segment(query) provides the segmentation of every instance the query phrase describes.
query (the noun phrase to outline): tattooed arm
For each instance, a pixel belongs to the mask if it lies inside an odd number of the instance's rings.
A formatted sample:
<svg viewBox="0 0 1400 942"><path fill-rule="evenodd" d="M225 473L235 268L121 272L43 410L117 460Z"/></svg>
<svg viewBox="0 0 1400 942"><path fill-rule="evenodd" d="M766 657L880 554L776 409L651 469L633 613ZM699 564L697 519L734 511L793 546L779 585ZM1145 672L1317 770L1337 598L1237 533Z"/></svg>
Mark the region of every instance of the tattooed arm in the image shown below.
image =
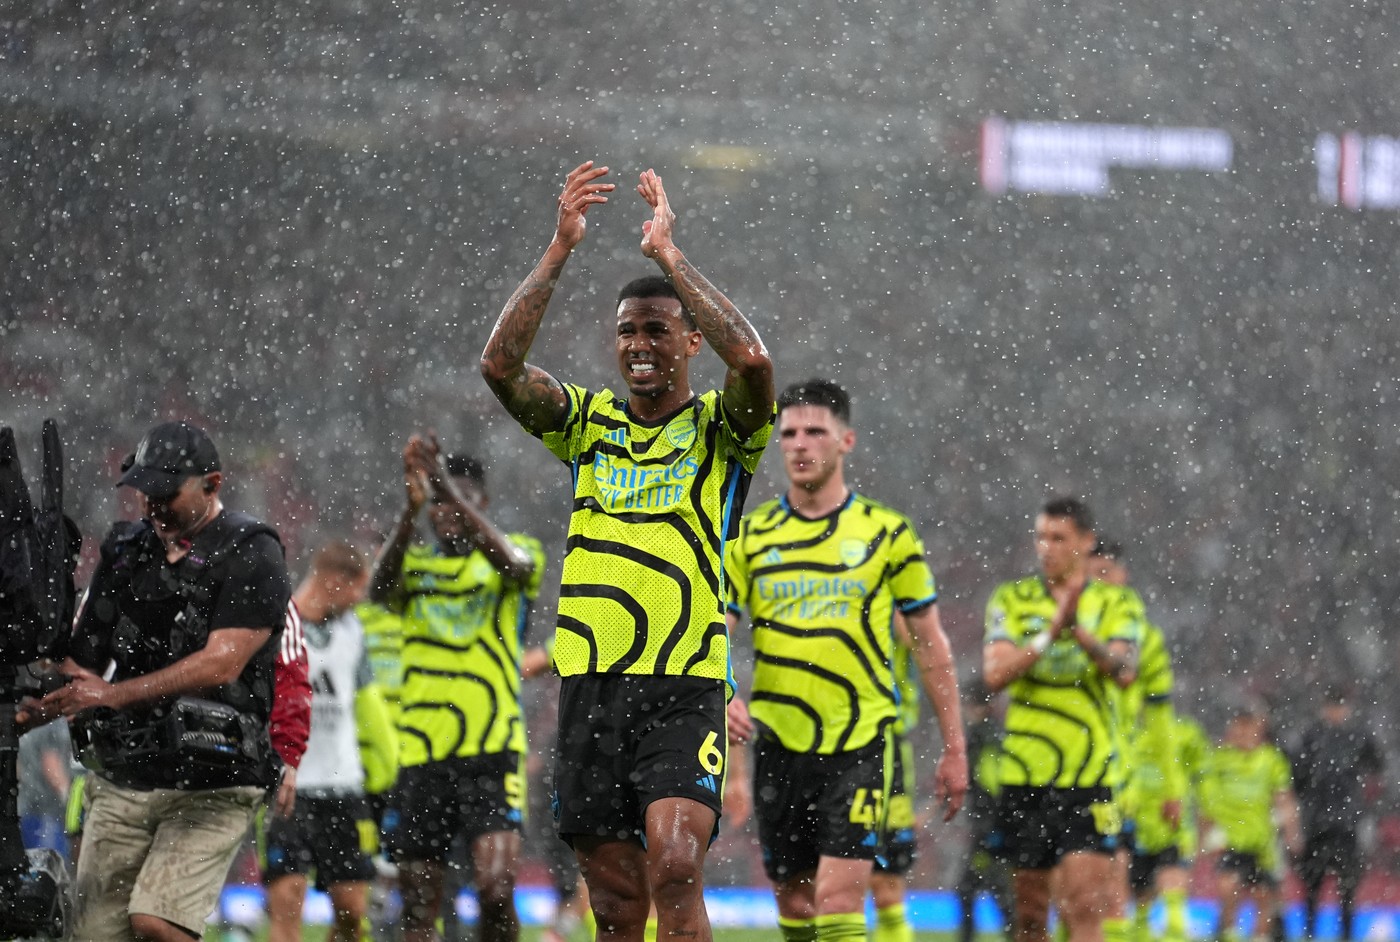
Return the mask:
<svg viewBox="0 0 1400 942"><path fill-rule="evenodd" d="M554 237L537 266L513 293L504 308L483 351L480 367L484 379L505 407L529 432L540 433L559 428L567 417L567 400L560 382L545 371L526 362L526 355L534 340L556 284L574 247L583 239L586 228L585 214L594 204L606 203L614 184L597 182L608 173L608 167L596 167L589 160L573 170L558 201L558 215Z"/></svg>
<svg viewBox="0 0 1400 942"><path fill-rule="evenodd" d="M653 219L643 223L642 252L659 265L679 294L685 308L694 315L703 336L728 367L723 397L724 405L730 421L741 436L746 437L769 421L774 403L772 360L755 329L738 309L688 261L672 241L675 219L659 177L652 169L641 173L638 191L653 209Z"/></svg>

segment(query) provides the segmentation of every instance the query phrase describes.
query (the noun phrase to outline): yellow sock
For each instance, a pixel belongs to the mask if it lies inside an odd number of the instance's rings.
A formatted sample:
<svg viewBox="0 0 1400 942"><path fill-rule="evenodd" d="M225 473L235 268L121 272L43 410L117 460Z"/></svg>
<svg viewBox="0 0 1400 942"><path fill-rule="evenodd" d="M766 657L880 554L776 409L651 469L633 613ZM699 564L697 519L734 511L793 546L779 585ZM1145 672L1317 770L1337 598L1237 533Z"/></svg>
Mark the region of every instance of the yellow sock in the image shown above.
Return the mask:
<svg viewBox="0 0 1400 942"><path fill-rule="evenodd" d="M1130 942L1130 924L1127 919L1119 917L1103 919L1102 930L1103 942Z"/></svg>
<svg viewBox="0 0 1400 942"><path fill-rule="evenodd" d="M648 918L644 932L644 942L656 942L658 931L658 921L657 917L653 915Z"/></svg>
<svg viewBox="0 0 1400 942"><path fill-rule="evenodd" d="M816 942L816 927L812 919L799 920L779 917L779 928L784 942Z"/></svg>
<svg viewBox="0 0 1400 942"><path fill-rule="evenodd" d="M1167 889L1162 895L1166 916L1164 938L1184 942L1188 937L1187 891L1183 888Z"/></svg>
<svg viewBox="0 0 1400 942"><path fill-rule="evenodd" d="M815 939L819 942L850 942L850 940L863 940L867 939L865 917L863 913L818 914L814 921L816 930Z"/></svg>
<svg viewBox="0 0 1400 942"><path fill-rule="evenodd" d="M1151 903L1146 901L1140 901L1135 907L1133 924L1131 930L1131 937L1134 942L1152 942L1150 923L1150 917Z"/></svg>
<svg viewBox="0 0 1400 942"><path fill-rule="evenodd" d="M876 913L876 925L871 942L915 942L914 930L908 919L907 906L902 902L894 905L878 909Z"/></svg>

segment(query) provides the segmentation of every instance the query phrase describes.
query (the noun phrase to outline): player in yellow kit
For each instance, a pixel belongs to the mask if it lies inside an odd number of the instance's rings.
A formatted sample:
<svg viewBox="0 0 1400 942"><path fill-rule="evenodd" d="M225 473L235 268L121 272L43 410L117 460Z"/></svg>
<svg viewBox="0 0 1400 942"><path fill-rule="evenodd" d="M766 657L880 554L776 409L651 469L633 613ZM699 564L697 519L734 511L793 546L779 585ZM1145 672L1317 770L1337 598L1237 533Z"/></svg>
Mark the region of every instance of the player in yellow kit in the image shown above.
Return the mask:
<svg viewBox="0 0 1400 942"><path fill-rule="evenodd" d="M728 746L724 713L730 667L724 607L723 541L733 536L752 474L772 432L772 363L755 330L734 304L700 273L673 242L676 218L658 175L643 171L637 189L652 211L642 226L641 250L661 271L623 286L616 308L614 352L628 395L565 383L526 359L565 265L584 236L586 213L609 200L608 170L589 161L571 171L558 201L554 237L539 262L508 300L481 357L482 376L509 413L568 467L573 501L553 657L561 678L556 786L558 831L575 848L602 940L639 938L654 900L661 938L706 941L712 936L703 898L703 859L718 822ZM723 389L692 393L688 365L707 343L728 368Z"/></svg>
<svg viewBox="0 0 1400 942"><path fill-rule="evenodd" d="M988 602L982 674L991 689L1009 691L1002 755L999 819L1013 873L1015 942L1042 942L1046 937L1053 874L1058 896L1055 901L1073 942L1121 942L1127 935L1113 861L1121 827L1114 792L1123 778L1113 730L1116 705L1112 690L1132 683L1144 617L1140 598L1130 589L1086 579L1086 563L1097 540L1088 506L1074 497L1047 501L1035 519L1034 540L1041 573L1001 585Z"/></svg>
<svg viewBox="0 0 1400 942"><path fill-rule="evenodd" d="M952 655L938 618L936 588L915 529L904 515L851 490L844 480L844 461L855 442L847 393L832 381L813 379L788 387L779 398L779 441L790 486L782 497L766 502L747 515L727 552L736 608L750 615L756 666L746 712L738 698L730 706L731 729L741 739L754 738L754 804L766 872L773 884L785 940L865 939L864 902L882 835L897 755L893 746L901 701L895 675L895 612L904 618L917 671L937 715L945 746L937 770L937 794L949 817L958 810L967 787L966 753Z"/></svg>
<svg viewBox="0 0 1400 942"><path fill-rule="evenodd" d="M1269 941L1279 905L1278 854L1280 835L1289 854L1296 855L1303 849L1298 810L1292 787L1292 774L1287 757L1267 739L1267 717L1262 707L1253 705L1242 708L1230 719L1221 743L1209 752L1201 775L1200 793L1206 852L1217 852L1217 888L1220 904L1221 937L1229 942L1239 939L1235 921L1243 898L1248 896L1257 906L1253 938Z"/></svg>
<svg viewBox="0 0 1400 942"><path fill-rule="evenodd" d="M404 901L405 942L431 940L443 897L444 863L456 835L468 842L474 868L482 940L514 940L520 934L514 894L525 799L521 765L525 742L520 696L520 666L528 617L545 562L539 542L528 536L501 532L486 515L485 469L465 455L441 456L435 436L414 435L404 450L405 506L373 569L371 599L402 615L402 677L399 717L399 779L392 810L386 814L386 840L397 864ZM416 518L426 508L437 540L430 545L412 543Z"/></svg>
<svg viewBox="0 0 1400 942"><path fill-rule="evenodd" d="M1144 619L1139 647L1137 677L1119 696L1120 739L1127 778L1122 787L1121 802L1131 824L1125 846L1118 852L1127 858L1129 887L1138 902L1134 930L1141 942L1148 942L1147 916L1152 898L1160 892L1164 900L1167 922L1162 942L1187 942L1187 894L1189 873L1186 868L1194 847L1193 825L1184 810L1189 775L1176 739L1178 726L1171 700L1174 681L1171 659L1162 630ZM1088 563L1089 577L1112 585L1127 586L1129 575L1119 543L1100 540Z"/></svg>

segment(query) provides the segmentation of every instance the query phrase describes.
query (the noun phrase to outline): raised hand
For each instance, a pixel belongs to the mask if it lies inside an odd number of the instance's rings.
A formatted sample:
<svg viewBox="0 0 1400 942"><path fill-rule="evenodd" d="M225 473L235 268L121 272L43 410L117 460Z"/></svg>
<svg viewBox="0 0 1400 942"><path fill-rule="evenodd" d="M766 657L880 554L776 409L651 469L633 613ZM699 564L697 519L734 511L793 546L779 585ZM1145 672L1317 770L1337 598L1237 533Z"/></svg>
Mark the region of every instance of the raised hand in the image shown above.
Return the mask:
<svg viewBox="0 0 1400 942"><path fill-rule="evenodd" d="M609 172L608 167L595 167L593 161L586 161L569 173L564 189L558 200L558 215L554 240L570 250L582 240L586 231L586 213L593 205L609 202L605 194L615 189L615 184L597 181Z"/></svg>
<svg viewBox="0 0 1400 942"><path fill-rule="evenodd" d="M1056 638L1067 637L1072 633L1077 621L1077 611L1079 602L1086 585L1085 579L1081 577L1071 584L1067 594L1062 598L1052 623L1052 630Z"/></svg>
<svg viewBox="0 0 1400 942"><path fill-rule="evenodd" d="M403 449L404 480L407 509L415 515L424 507L429 497L429 477L432 472L433 464L426 442L420 435L414 434Z"/></svg>
<svg viewBox="0 0 1400 942"><path fill-rule="evenodd" d="M653 209L653 218L642 224L643 236L641 247L643 255L655 259L663 249L673 245L675 214L671 209L660 177L653 170L649 169L641 174L637 191Z"/></svg>

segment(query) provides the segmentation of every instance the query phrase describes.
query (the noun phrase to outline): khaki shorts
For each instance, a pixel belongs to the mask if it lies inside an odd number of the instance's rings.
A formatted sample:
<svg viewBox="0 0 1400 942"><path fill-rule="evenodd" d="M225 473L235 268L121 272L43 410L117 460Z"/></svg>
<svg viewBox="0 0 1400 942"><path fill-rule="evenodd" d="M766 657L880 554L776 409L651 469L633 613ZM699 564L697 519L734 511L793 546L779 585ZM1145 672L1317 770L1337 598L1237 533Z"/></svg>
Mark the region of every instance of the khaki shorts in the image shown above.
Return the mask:
<svg viewBox="0 0 1400 942"><path fill-rule="evenodd" d="M76 940L131 940L130 914L151 914L200 936L218 901L228 870L266 793L260 787L246 786L191 791L164 789L145 791L123 788L95 774L88 777L86 819L75 884Z"/></svg>

